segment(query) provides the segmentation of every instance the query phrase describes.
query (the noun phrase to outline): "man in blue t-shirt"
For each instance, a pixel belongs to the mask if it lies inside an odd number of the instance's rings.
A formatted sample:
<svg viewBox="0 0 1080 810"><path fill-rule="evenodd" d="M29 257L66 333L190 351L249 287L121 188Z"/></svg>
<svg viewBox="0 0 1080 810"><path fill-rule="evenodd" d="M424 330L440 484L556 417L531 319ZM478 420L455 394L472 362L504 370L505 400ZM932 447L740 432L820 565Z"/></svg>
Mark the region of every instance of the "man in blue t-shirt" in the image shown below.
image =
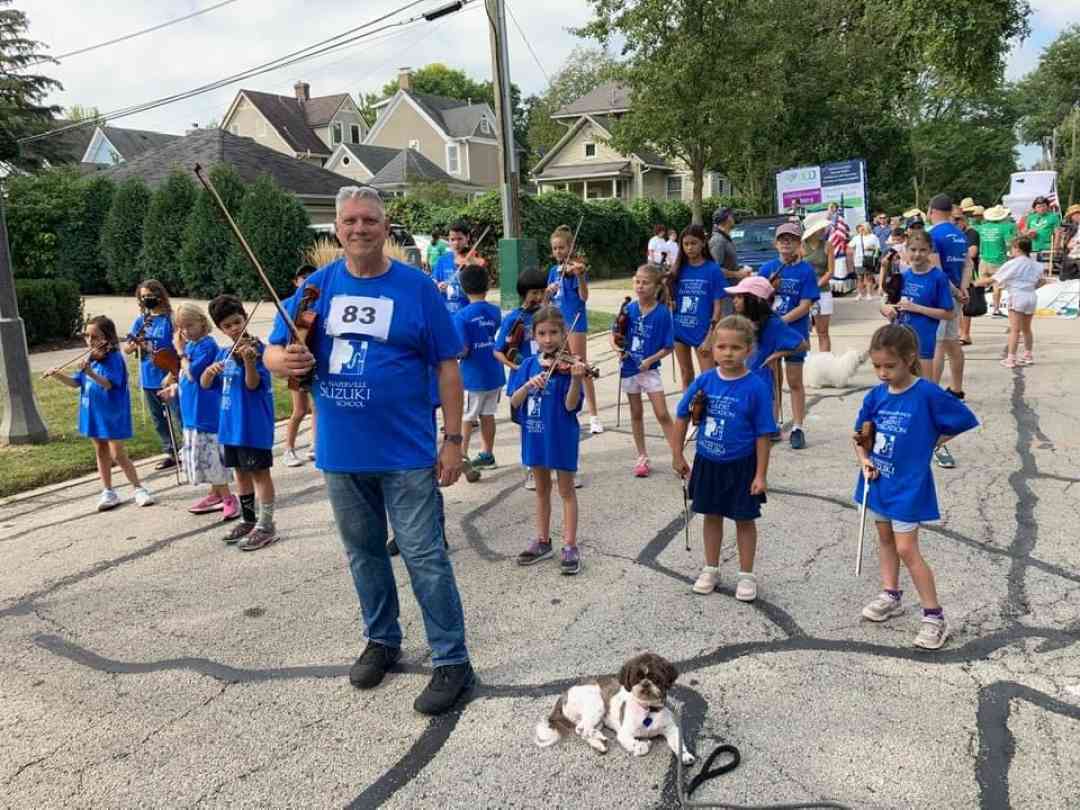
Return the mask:
<svg viewBox="0 0 1080 810"><path fill-rule="evenodd" d="M321 292L312 310L316 318L306 345L290 342L287 330L279 327L271 336L263 361L274 374L298 378L315 369L316 466L322 470L361 606L368 644L349 672L355 687L367 690L378 685L400 657L402 639L397 588L387 549L387 515L394 527L396 543L406 563L432 651L433 674L429 685L413 704L416 711L433 716L448 711L473 685L474 677L466 647L462 604L438 519L436 485L451 486L461 473L463 387L456 357L463 349L443 301L427 274L383 256L388 225L382 201L372 188L343 187L336 197L336 234L345 256L317 271L306 283ZM445 434L437 452L429 379L436 374Z"/></svg>

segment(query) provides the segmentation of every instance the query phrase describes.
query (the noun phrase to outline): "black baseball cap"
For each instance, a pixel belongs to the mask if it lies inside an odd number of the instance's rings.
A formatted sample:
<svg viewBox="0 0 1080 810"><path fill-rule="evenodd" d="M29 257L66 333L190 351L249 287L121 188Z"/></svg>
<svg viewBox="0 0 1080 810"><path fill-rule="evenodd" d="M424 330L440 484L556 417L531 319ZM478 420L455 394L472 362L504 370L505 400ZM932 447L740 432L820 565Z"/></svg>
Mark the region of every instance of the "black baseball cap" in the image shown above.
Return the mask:
<svg viewBox="0 0 1080 810"><path fill-rule="evenodd" d="M951 212L954 206L952 199L948 194L938 194L931 199L929 205L929 210Z"/></svg>

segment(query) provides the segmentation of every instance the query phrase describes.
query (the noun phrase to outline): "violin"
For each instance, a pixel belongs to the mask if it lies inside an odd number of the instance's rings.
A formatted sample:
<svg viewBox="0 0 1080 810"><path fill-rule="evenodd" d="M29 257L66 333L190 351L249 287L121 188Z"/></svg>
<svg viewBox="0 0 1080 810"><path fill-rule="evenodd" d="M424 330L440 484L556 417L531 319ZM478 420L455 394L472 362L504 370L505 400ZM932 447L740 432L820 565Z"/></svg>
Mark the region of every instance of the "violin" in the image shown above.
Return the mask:
<svg viewBox="0 0 1080 810"><path fill-rule="evenodd" d="M630 317L628 312L628 308L631 302L631 298L627 295L623 301L616 317L613 322L612 328L614 344L621 350L625 350L626 345L626 341L629 335L630 325Z"/></svg>
<svg viewBox="0 0 1080 810"><path fill-rule="evenodd" d="M669 305L673 308L675 307L675 296L678 280L677 275L673 269L666 269L662 271L660 278L660 284L666 294L666 298Z"/></svg>
<svg viewBox="0 0 1080 810"><path fill-rule="evenodd" d="M699 389L694 395L691 401L689 410L691 423L696 426L701 424L705 417L707 409L707 400L704 391Z"/></svg>
<svg viewBox="0 0 1080 810"><path fill-rule="evenodd" d="M863 449L868 455L872 453L875 444L876 430L874 423L871 421L866 421L862 423L859 432L854 433L852 438L855 444Z"/></svg>
<svg viewBox="0 0 1080 810"><path fill-rule="evenodd" d="M229 356L230 357L245 349L252 348L258 353L262 352L263 346L262 341L258 338L245 331L236 339Z"/></svg>
<svg viewBox="0 0 1080 810"><path fill-rule="evenodd" d="M903 277L901 273L897 272L889 272L886 276L883 285L887 304L894 305L899 303L902 295L903 283Z"/></svg>
<svg viewBox="0 0 1080 810"><path fill-rule="evenodd" d="M524 342L526 332L524 318L519 318L512 328L509 331L505 338L502 352L510 363L517 365L520 358L520 349Z"/></svg>
<svg viewBox="0 0 1080 810"><path fill-rule="evenodd" d="M180 370L180 358L173 346L169 346L155 350L151 349L149 355L154 366L176 377ZM143 322L139 330L135 333L128 333L124 340L137 343L145 340L147 329L156 316L150 310L142 309Z"/></svg>
<svg viewBox="0 0 1080 810"><path fill-rule="evenodd" d="M314 332L317 316L313 309L314 304L320 296L320 292L318 288L308 284L303 290L299 299L294 320L297 334L297 341L309 349ZM288 386L291 390L310 391L314 381L315 371L314 366L308 373L301 378L291 377L288 382Z"/></svg>
<svg viewBox="0 0 1080 810"><path fill-rule="evenodd" d="M540 360L541 367L549 369L550 373L570 374L572 366L582 361L579 357L564 351L548 353L542 353ZM585 373L594 379L599 378L600 374L599 368L584 362Z"/></svg>

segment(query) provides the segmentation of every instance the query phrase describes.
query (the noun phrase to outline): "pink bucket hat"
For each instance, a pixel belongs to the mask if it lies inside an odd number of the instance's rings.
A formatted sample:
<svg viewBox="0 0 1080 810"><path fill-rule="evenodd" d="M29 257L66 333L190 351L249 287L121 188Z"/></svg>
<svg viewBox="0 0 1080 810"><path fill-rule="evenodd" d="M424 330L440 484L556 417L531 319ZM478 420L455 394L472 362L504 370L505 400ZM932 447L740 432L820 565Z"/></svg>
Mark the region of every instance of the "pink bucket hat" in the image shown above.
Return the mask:
<svg viewBox="0 0 1080 810"><path fill-rule="evenodd" d="M767 301L774 293L774 289L771 283L763 277L754 275L743 278L736 286L724 288L729 295L746 294L750 294Z"/></svg>

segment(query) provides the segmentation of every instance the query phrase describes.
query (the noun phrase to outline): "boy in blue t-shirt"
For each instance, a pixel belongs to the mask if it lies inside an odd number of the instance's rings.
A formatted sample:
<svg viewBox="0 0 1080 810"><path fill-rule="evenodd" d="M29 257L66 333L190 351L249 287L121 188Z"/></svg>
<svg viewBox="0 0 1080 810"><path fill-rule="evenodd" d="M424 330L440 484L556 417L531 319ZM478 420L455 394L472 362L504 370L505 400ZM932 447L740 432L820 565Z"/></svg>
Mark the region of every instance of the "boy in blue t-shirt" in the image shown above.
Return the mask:
<svg viewBox="0 0 1080 810"><path fill-rule="evenodd" d="M495 435L495 417L505 379L505 373L498 359L494 356L495 338L501 324L501 312L496 306L486 301L489 283L487 270L479 265L468 265L459 271L459 281L470 303L453 315L454 324L464 348L459 364L466 396L463 420L463 457L466 468L493 468L496 463L493 454ZM478 424L480 428L482 449L474 461L468 458L471 434Z"/></svg>
<svg viewBox="0 0 1080 810"><path fill-rule="evenodd" d="M201 374L200 385L204 388L221 387L221 411L217 437L224 451L225 466L234 470L241 509L241 520L223 539L228 545L242 540L241 550L254 552L278 540L273 516L275 492L270 470L273 463L272 449L274 437L274 407L271 377L261 359L265 346L256 339L245 335L233 351L234 342L219 351L217 360ZM244 335L247 318L242 302L233 295L220 295L209 302L208 311L216 326L233 342ZM258 518L254 509L256 497L259 503Z"/></svg>
<svg viewBox="0 0 1080 810"><path fill-rule="evenodd" d="M761 266L758 273L773 283L777 290L773 306L776 314L808 342L809 336L811 306L821 297L814 267L799 257L802 229L797 223L784 223L776 229L775 244L779 257ZM805 437L802 423L805 417L806 403L803 375L804 351L783 358L783 364L790 391L793 423L790 435L791 447L796 450L805 448Z"/></svg>

